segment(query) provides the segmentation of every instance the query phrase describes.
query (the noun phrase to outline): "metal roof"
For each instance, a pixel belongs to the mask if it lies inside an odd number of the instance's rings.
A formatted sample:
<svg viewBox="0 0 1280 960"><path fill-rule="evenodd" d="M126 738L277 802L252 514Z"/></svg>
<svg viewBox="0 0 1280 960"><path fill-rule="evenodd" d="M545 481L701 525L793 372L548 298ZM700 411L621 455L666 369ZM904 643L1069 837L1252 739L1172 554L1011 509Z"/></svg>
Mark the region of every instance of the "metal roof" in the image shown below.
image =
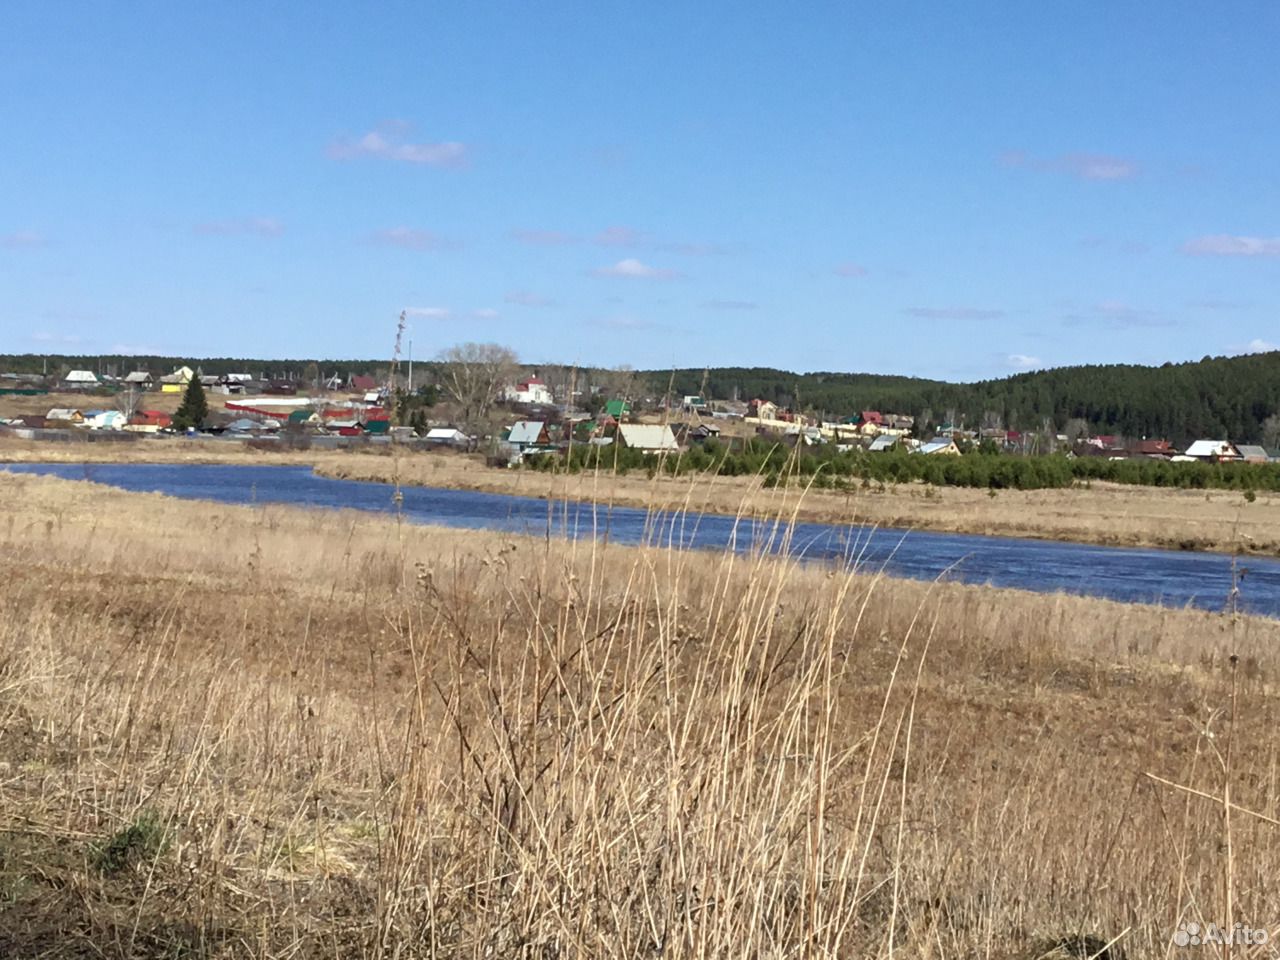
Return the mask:
<svg viewBox="0 0 1280 960"><path fill-rule="evenodd" d="M623 445L635 449L653 451L678 451L679 447L675 437L669 426L665 425L631 424L621 424L618 429Z"/></svg>

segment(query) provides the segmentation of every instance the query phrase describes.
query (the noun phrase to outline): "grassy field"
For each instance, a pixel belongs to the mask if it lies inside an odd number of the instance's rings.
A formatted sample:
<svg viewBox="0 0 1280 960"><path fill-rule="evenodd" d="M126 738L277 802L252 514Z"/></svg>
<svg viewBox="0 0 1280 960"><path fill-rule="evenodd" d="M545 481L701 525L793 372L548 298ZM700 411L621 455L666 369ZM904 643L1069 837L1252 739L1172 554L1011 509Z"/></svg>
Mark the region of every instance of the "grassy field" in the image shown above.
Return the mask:
<svg viewBox="0 0 1280 960"><path fill-rule="evenodd" d="M122 444L57 444L0 438L0 462L99 462L108 461L268 463L308 463L324 476L514 494L541 498L590 500L644 508L681 505L712 512L772 517L780 513L807 521L874 525L1115 545L1280 555L1280 494L1259 491L1251 502L1237 492L1174 490L1099 483L1069 489L1003 490L994 496L982 489L931 486L915 483L870 487L850 494L802 488L766 489L757 477L648 477L634 472L624 475L597 473L561 474L487 468L481 458L442 452L395 453L384 447L345 451L269 451L216 441L167 440Z"/></svg>
<svg viewBox="0 0 1280 960"><path fill-rule="evenodd" d="M1027 957L1045 954L1165 957L1180 922L1274 924L1280 884L1276 669L1280 622L946 584L932 585L801 567L785 560L556 542L401 525L386 516L203 504L61 480L0 475L0 957Z"/></svg>

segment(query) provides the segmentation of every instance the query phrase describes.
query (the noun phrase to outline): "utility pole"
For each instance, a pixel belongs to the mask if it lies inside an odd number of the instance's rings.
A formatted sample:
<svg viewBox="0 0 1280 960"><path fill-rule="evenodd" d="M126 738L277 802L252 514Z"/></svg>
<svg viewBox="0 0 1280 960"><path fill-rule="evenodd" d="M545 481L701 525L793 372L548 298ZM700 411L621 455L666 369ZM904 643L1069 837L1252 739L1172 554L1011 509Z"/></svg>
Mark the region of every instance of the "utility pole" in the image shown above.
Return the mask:
<svg viewBox="0 0 1280 960"><path fill-rule="evenodd" d="M411 338L408 343L408 394L413 395L413 342Z"/></svg>

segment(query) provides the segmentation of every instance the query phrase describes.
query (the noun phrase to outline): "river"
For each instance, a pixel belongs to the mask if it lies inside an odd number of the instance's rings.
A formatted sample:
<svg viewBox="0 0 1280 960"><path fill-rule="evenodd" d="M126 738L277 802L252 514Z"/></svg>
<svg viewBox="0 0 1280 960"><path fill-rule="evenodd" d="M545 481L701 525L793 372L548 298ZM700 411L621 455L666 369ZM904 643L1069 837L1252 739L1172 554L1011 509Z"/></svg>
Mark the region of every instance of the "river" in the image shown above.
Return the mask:
<svg viewBox="0 0 1280 960"><path fill-rule="evenodd" d="M642 510L428 487L405 487L400 507L406 519L419 523L540 535L604 537L622 543L656 543L689 548L786 549L807 559L859 565L865 570L918 579L939 578L1043 592L1059 591L1126 601L1223 610L1232 587L1232 559L1222 554L1098 546L1038 540L806 523L795 524L786 543L774 523L692 513L652 515ZM156 491L183 498L238 504L276 503L317 508L343 508L388 513L396 511L391 485L323 478L304 466L117 464L10 464L3 469L98 482L131 491ZM1243 611L1280 618L1280 560L1252 557L1241 560L1240 606Z"/></svg>

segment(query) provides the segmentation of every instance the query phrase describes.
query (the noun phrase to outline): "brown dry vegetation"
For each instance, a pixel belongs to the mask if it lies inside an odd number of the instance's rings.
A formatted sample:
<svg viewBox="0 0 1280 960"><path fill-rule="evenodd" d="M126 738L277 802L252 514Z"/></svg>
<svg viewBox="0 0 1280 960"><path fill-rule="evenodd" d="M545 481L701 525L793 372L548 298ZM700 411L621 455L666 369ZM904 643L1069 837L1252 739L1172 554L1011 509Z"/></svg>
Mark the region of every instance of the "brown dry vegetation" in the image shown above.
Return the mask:
<svg viewBox="0 0 1280 960"><path fill-rule="evenodd" d="M1091 955L1113 940L1129 957L1163 956L1181 920L1270 922L1280 898L1280 846L1271 819L1280 815L1274 730L1277 622L980 588L886 580L770 559L545 541L399 525L389 517L192 503L56 479L0 474L0 956L99 957L1027 957L1064 942ZM1218 796L1228 783L1237 811L1150 779L1147 773Z"/></svg>
<svg viewBox="0 0 1280 960"><path fill-rule="evenodd" d="M50 444L0 438L0 462L235 462L312 464L319 474L342 479L377 481L513 494L550 499L578 499L645 508L684 503L711 512L772 517L781 510L803 521L872 524L881 526L1116 545L1280 555L1280 495L1260 491L1250 503L1238 492L1172 490L1096 483L1089 487L1029 491L1003 490L993 499L986 490L906 484L861 490L851 494L793 488L784 495L764 488L757 477L654 477L586 473L570 475L487 468L479 458L440 452L391 454L387 447L345 451L266 451L223 442L152 440L129 444Z"/></svg>

